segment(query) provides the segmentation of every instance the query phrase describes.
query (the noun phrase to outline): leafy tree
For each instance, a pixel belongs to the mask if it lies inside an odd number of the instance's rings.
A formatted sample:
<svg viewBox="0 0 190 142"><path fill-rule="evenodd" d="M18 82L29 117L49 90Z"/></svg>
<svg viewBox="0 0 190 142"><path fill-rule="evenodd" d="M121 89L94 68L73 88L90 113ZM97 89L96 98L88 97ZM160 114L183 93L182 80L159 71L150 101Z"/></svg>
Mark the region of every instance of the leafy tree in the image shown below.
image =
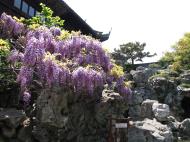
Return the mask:
<svg viewBox="0 0 190 142"><path fill-rule="evenodd" d="M164 56L160 59L158 64L162 67L166 68L167 66L174 62L174 53L172 52L166 52Z"/></svg>
<svg viewBox="0 0 190 142"><path fill-rule="evenodd" d="M48 27L57 26L62 27L64 24L64 20L62 20L59 16L55 16L54 18L53 13L53 11L48 7L46 7L46 5L42 3L40 3L41 9L42 9L40 13L36 16L31 18L32 19L25 19L24 22L25 23L29 25L46 25Z"/></svg>
<svg viewBox="0 0 190 142"><path fill-rule="evenodd" d="M161 59L160 61L163 65L163 63L168 65L168 63L171 64L171 69L175 70L176 71L180 71L182 69L190 69L190 33L186 33L176 44L172 47L174 51L172 52L167 52Z"/></svg>
<svg viewBox="0 0 190 142"><path fill-rule="evenodd" d="M119 64L123 66L127 63L131 63L133 66L135 61L143 61L141 60L145 57L151 57L156 55L156 53L152 54L149 53L151 52L144 52L144 48L146 45L145 43L135 42L136 43L130 42L128 42L128 43L120 45L120 49L114 49L114 52L112 54L113 58L115 59L117 64Z"/></svg>
<svg viewBox="0 0 190 142"><path fill-rule="evenodd" d="M174 48L175 52L174 50L175 53L173 54L175 54L174 59L174 63L177 64L177 63L181 65L184 69L189 69L190 67L190 33L186 33L183 38L182 38L175 44L173 48Z"/></svg>

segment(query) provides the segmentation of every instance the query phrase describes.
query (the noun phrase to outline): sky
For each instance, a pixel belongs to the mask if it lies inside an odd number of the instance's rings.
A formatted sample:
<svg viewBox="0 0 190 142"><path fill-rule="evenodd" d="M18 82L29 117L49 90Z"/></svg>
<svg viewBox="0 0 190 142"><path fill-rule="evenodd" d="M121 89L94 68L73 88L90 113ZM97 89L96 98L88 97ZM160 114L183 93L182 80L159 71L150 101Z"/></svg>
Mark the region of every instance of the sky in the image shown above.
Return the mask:
<svg viewBox="0 0 190 142"><path fill-rule="evenodd" d="M144 63L149 62L153 62L159 60L163 54L167 51L171 51L171 46L175 44L179 39L183 37L184 33L190 32L190 0L116 0L65 0L66 3L84 20L95 30L100 31L107 33L111 30L111 34L108 40L102 43L103 46L113 51L114 48L119 48L119 45L129 42L133 42L138 41L142 43L144 42L147 44L144 51L148 51L152 53L157 53L157 56L150 58L145 58L143 61Z"/></svg>

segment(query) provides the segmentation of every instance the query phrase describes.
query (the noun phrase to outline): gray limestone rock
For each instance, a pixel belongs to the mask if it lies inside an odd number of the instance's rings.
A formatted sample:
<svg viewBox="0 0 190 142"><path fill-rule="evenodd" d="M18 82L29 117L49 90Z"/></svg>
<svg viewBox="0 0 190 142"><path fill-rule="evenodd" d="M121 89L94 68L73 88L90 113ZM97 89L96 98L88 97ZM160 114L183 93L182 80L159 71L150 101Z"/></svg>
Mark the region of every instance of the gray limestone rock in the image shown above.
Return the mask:
<svg viewBox="0 0 190 142"><path fill-rule="evenodd" d="M13 137L16 133L16 129L14 128L2 127L1 129L2 133L5 137L9 138Z"/></svg>
<svg viewBox="0 0 190 142"><path fill-rule="evenodd" d="M186 119L181 122L180 128L180 131L182 135L186 135L186 136L190 137L190 118Z"/></svg>
<svg viewBox="0 0 190 142"><path fill-rule="evenodd" d="M138 121L134 122L134 128L131 129L130 127L129 132L129 142L141 142L141 139L144 142L173 142L173 136L171 130L166 126L168 125L164 125L156 121L156 119L152 120L148 119L144 119L143 121ZM130 136L131 133L131 138Z"/></svg>
<svg viewBox="0 0 190 142"><path fill-rule="evenodd" d="M155 72L155 70L153 69L141 67L138 67L136 71L134 70L133 70L129 73L133 76L133 80L138 84L136 85L140 85L141 86L143 84L147 84L149 77L151 77Z"/></svg>
<svg viewBox="0 0 190 142"><path fill-rule="evenodd" d="M141 105L141 115L143 118L147 118L152 119L153 117L152 106L154 103L158 103L158 101L154 100L150 100L148 99L144 101L143 102Z"/></svg>
<svg viewBox="0 0 190 142"><path fill-rule="evenodd" d="M180 79L181 83L189 84L190 82L190 72L188 71L184 72L184 73L180 75Z"/></svg>
<svg viewBox="0 0 190 142"><path fill-rule="evenodd" d="M22 110L18 110L11 108L13 109L2 109L0 112L0 122L4 122L4 124L8 127L14 128L18 127L21 123L22 122L26 119L26 115L24 111Z"/></svg>
<svg viewBox="0 0 190 142"><path fill-rule="evenodd" d="M68 117L69 116L63 114L67 114L68 110L68 93L64 92L63 91L63 90L52 91L50 90L44 90L38 98L37 101L37 119L39 119L39 121L45 124L52 125L50 126L55 126L59 128L60 127L62 128L67 123Z"/></svg>
<svg viewBox="0 0 190 142"><path fill-rule="evenodd" d="M135 119L139 118L140 116L141 118L141 106L139 105L133 105L135 106L130 106L129 109L129 116Z"/></svg>
<svg viewBox="0 0 190 142"><path fill-rule="evenodd" d="M125 113L128 109L128 104L127 99L116 93L111 90L103 90L101 98L95 95L91 96L83 94L77 95L73 95L72 92L66 92L63 90L44 90L40 95L37 100L37 119L39 124L33 128L33 134L35 138L41 142L45 142L41 139L47 138L50 142L54 142L53 139L56 140L71 142L75 141L80 142L102 141L102 142L106 141L107 136L109 128L109 120L110 116L117 118L124 118ZM53 130L54 134L49 132ZM49 135L53 135L50 138ZM57 131L60 130L60 133Z"/></svg>
<svg viewBox="0 0 190 142"><path fill-rule="evenodd" d="M179 85L178 87L177 85L177 89L180 94L186 97L189 97L190 99L190 88L182 87L184 86Z"/></svg>
<svg viewBox="0 0 190 142"><path fill-rule="evenodd" d="M145 90L142 88L135 88L133 91L133 93L131 97L131 99L129 103L129 104L134 105L140 105L143 101L143 97L145 94Z"/></svg>
<svg viewBox="0 0 190 142"><path fill-rule="evenodd" d="M167 118L170 114L170 110L168 105L166 104L157 103L153 103L152 108L152 110L156 119L161 122L163 121L167 121Z"/></svg>

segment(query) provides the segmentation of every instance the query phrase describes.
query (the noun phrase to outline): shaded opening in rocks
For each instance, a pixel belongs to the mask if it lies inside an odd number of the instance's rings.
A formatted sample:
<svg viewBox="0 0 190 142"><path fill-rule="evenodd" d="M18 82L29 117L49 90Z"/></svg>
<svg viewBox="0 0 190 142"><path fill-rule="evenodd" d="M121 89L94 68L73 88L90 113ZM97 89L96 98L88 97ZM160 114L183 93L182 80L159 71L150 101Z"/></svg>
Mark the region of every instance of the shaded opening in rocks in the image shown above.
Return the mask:
<svg viewBox="0 0 190 142"><path fill-rule="evenodd" d="M182 100L181 105L184 111L183 117L186 118L190 118L190 97L184 97Z"/></svg>

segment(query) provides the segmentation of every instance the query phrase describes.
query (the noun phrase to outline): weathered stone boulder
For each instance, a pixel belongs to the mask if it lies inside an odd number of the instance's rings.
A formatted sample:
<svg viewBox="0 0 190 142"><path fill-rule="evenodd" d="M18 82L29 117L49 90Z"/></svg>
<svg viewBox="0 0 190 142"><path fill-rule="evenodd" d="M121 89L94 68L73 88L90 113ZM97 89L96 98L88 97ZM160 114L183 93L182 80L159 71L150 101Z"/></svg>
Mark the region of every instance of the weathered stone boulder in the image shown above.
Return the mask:
<svg viewBox="0 0 190 142"><path fill-rule="evenodd" d="M133 70L129 73L133 76L133 79L136 83L138 86L145 86L143 85L147 84L149 77L151 77L155 72L155 70L149 68L139 67L135 70Z"/></svg>
<svg viewBox="0 0 190 142"><path fill-rule="evenodd" d="M14 138L15 137L17 132L16 131L18 128L23 126L23 123L26 118L26 114L21 110L17 110L13 108L7 108L5 109L1 109L0 112L0 129L2 136L3 137L8 141Z"/></svg>
<svg viewBox="0 0 190 142"><path fill-rule="evenodd" d="M129 129L128 138L129 136L128 142L173 142L173 136L171 130L166 126L168 125L164 125L159 122L156 121L156 119L152 120L148 119L144 119L143 121L138 121L134 122L134 127Z"/></svg>
<svg viewBox="0 0 190 142"><path fill-rule="evenodd" d="M188 71L184 72L184 73L180 75L180 82L186 84L190 84L190 71Z"/></svg>
<svg viewBox="0 0 190 142"><path fill-rule="evenodd" d="M186 97L189 97L190 99L190 88L182 87L184 86L179 85L178 87L177 85L177 89L180 94Z"/></svg>
<svg viewBox="0 0 190 142"><path fill-rule="evenodd" d="M35 141L31 138L35 135L32 135L32 127L28 126L29 127L23 127L17 130L17 138L19 142L32 142Z"/></svg>
<svg viewBox="0 0 190 142"><path fill-rule="evenodd" d="M176 120L173 116L169 116L167 119L168 122L166 123L171 130L176 132L177 131L178 131L181 123Z"/></svg>
<svg viewBox="0 0 190 142"><path fill-rule="evenodd" d="M180 131L181 135L185 135L189 137L190 139L190 118L183 120L181 123L180 127Z"/></svg>
<svg viewBox="0 0 190 142"><path fill-rule="evenodd" d="M167 121L167 118L170 114L170 110L168 105L166 104L157 103L153 103L152 108L152 110L156 119L161 122L163 121Z"/></svg>
<svg viewBox="0 0 190 142"><path fill-rule="evenodd" d="M5 124L6 124L6 126L14 128L18 127L21 123L22 122L26 119L26 115L24 111L22 110L17 110L13 108L9 108L11 109L1 109L0 112L0 122L1 122ZM1 123L0 124L1 126Z"/></svg>
<svg viewBox="0 0 190 142"><path fill-rule="evenodd" d="M168 92L168 88L169 90L168 85L168 80L164 77L153 77L153 78L149 80L149 83L155 91L157 96L158 96L158 99L163 100L164 100Z"/></svg>
<svg viewBox="0 0 190 142"><path fill-rule="evenodd" d="M133 118L135 120L139 119L141 116L141 106L139 105L133 105L135 106L130 105L129 108L129 116Z"/></svg>
<svg viewBox="0 0 190 142"><path fill-rule="evenodd" d="M1 71L0 69L0 74L2 73L2 75L3 75L0 80L0 89L1 87L0 94L0 107L9 108L17 107L19 104L19 97L20 99L19 91L19 87L18 82L17 84L14 80L13 82L14 79L9 78L12 77L13 77L13 73L11 70L8 74L5 74L1 72ZM4 76L5 76L8 75L9 80L4 79L7 77L4 78ZM11 77L9 73L11 73L12 74ZM16 78L15 79L16 81Z"/></svg>
<svg viewBox="0 0 190 142"><path fill-rule="evenodd" d="M33 132L34 138L40 142L44 142L43 138L49 136L47 138L50 142L59 141L64 141L71 142L75 141L80 142L96 142L100 141L102 142L106 142L109 129L109 120L110 116L118 118L123 118L128 110L128 105L127 100L117 93L110 90L104 90L101 97L96 95L92 96L87 95L83 94L77 95L73 95L72 92L66 92L63 90L44 90L38 98L37 101L37 119L39 122L33 128Z"/></svg>
<svg viewBox="0 0 190 142"><path fill-rule="evenodd" d="M69 96L68 92L64 92L64 90L59 90L59 88L56 89L58 90L49 90L51 89L43 90L42 92L38 98L37 101L37 119L41 122L48 125L54 126L60 128L64 127L67 122L68 118L68 94Z"/></svg>
<svg viewBox="0 0 190 142"><path fill-rule="evenodd" d="M137 87L139 88L135 88L133 91L133 93L130 100L129 101L129 116L135 119L139 119L137 118L141 117L141 106L140 106L143 101L143 97L145 94L145 89L141 87Z"/></svg>
<svg viewBox="0 0 190 142"><path fill-rule="evenodd" d="M142 88L138 87L140 88L135 88L133 91L133 95L132 95L130 100L129 103L129 104L134 105L141 104L143 101L143 97L145 94L145 90L146 89Z"/></svg>
<svg viewBox="0 0 190 142"><path fill-rule="evenodd" d="M158 103L159 102L155 100L151 100L147 99L148 100L143 101L141 105L141 115L143 118L147 118L152 119L154 115L152 111L152 106L154 103Z"/></svg>
<svg viewBox="0 0 190 142"><path fill-rule="evenodd" d="M124 75L125 80L129 81L133 80L133 76L129 73L127 71Z"/></svg>
<svg viewBox="0 0 190 142"><path fill-rule="evenodd" d="M176 117L179 122L182 118L183 108L182 110L181 102L184 96L182 95L181 91L177 90L177 85L175 81L169 80L171 79L164 77L154 76L149 79L149 83L153 90L154 90L152 95L157 97L153 98L157 100L161 103L169 105L170 109L172 115Z"/></svg>
<svg viewBox="0 0 190 142"><path fill-rule="evenodd" d="M137 71L141 70L145 70L146 68L142 66L138 66L136 69Z"/></svg>
<svg viewBox="0 0 190 142"><path fill-rule="evenodd" d="M173 138L174 142L177 142L179 138L179 128L181 123L176 120L173 116L169 116L167 122L164 123L169 127L173 134Z"/></svg>

